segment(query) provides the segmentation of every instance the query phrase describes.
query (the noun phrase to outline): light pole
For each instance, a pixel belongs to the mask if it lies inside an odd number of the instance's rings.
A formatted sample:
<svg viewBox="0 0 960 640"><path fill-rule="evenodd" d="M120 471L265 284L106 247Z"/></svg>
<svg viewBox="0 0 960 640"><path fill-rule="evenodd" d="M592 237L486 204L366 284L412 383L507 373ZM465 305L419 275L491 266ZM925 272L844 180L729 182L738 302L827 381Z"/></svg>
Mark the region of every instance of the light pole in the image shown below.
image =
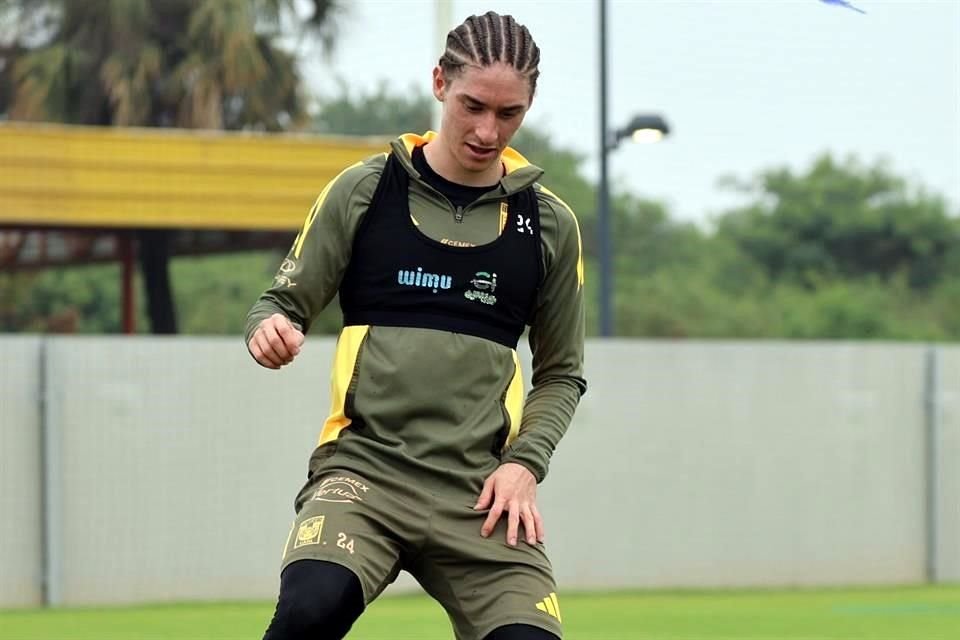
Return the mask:
<svg viewBox="0 0 960 640"><path fill-rule="evenodd" d="M608 154L617 147L624 138L630 137L636 142L657 142L669 133L669 127L661 116L653 114L636 115L625 127L612 131L608 130L607 115L607 48L606 44L607 0L599 0L599 54L600 100L599 109L600 137L600 163L598 197L598 223L600 276L599 299L600 332L603 337L613 336L613 251L611 233L608 173Z"/></svg>
<svg viewBox="0 0 960 640"><path fill-rule="evenodd" d="M451 0L435 0L434 24L435 28L435 36L440 53L445 52L447 34L451 28L452 12L452 4ZM439 132L442 115L442 103L436 100L432 101L431 124L433 130ZM437 64L437 56L431 60L431 67Z"/></svg>

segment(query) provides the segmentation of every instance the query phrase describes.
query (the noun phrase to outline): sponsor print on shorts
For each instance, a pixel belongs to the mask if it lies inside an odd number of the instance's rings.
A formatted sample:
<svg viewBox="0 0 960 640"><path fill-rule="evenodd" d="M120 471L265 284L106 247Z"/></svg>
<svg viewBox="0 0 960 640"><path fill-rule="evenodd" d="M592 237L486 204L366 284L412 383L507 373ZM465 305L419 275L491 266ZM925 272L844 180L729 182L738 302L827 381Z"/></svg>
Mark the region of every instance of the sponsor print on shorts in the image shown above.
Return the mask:
<svg viewBox="0 0 960 640"><path fill-rule="evenodd" d="M363 502L363 495L369 491L369 487L362 482L347 476L334 476L323 480L314 492L311 500L325 502L348 503Z"/></svg>
<svg viewBox="0 0 960 640"><path fill-rule="evenodd" d="M535 605L537 609L556 619L558 622L562 622L558 599L555 592L552 592Z"/></svg>

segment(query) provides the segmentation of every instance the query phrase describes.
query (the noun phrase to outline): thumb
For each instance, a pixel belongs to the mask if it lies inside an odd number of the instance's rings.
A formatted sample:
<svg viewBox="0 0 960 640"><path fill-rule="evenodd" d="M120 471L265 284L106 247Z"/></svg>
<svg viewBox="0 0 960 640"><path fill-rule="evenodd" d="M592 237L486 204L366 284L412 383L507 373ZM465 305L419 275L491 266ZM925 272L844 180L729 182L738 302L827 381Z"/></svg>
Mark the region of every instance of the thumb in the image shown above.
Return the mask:
<svg viewBox="0 0 960 640"><path fill-rule="evenodd" d="M292 333L294 338L293 343L298 349L302 347L305 339L303 332L295 325L291 324Z"/></svg>
<svg viewBox="0 0 960 640"><path fill-rule="evenodd" d="M491 506L494 494L493 487L494 484L491 478L488 477L484 483L482 490L474 507L475 510L480 510L488 508Z"/></svg>

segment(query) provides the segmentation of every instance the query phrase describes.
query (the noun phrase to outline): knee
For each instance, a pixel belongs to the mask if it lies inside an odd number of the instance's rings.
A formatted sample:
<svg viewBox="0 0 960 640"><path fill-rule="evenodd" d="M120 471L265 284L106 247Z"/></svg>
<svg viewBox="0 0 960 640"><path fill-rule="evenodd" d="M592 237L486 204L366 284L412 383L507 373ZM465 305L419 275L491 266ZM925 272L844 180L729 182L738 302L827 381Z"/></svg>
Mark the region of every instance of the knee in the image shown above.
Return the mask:
<svg viewBox="0 0 960 640"><path fill-rule="evenodd" d="M342 637L362 611L364 606L361 586L358 578L353 572L337 564L320 561L302 560L291 564L282 572L280 592L276 612L266 636L269 640L314 637L322 630L324 637Z"/></svg>
<svg viewBox="0 0 960 640"><path fill-rule="evenodd" d="M362 591L358 577L350 570L337 564L320 561L305 560L290 564L281 576L281 602L285 596L291 612L298 619L317 624L325 623L332 616L357 609L358 615L363 606Z"/></svg>
<svg viewBox="0 0 960 640"><path fill-rule="evenodd" d="M546 630L534 626L522 624L512 624L499 627L486 636L483 640L559 640L556 635Z"/></svg>

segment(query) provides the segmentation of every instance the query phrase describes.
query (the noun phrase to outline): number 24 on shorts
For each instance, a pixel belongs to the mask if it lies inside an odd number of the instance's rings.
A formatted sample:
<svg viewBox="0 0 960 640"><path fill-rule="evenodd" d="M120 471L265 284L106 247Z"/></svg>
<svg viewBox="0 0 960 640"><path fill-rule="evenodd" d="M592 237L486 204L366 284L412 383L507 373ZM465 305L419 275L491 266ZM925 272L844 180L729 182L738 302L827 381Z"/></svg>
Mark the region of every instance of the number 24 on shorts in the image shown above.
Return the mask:
<svg viewBox="0 0 960 640"><path fill-rule="evenodd" d="M347 538L346 534L341 532L338 533L336 545L340 548L348 551L351 555L354 554L354 538Z"/></svg>

